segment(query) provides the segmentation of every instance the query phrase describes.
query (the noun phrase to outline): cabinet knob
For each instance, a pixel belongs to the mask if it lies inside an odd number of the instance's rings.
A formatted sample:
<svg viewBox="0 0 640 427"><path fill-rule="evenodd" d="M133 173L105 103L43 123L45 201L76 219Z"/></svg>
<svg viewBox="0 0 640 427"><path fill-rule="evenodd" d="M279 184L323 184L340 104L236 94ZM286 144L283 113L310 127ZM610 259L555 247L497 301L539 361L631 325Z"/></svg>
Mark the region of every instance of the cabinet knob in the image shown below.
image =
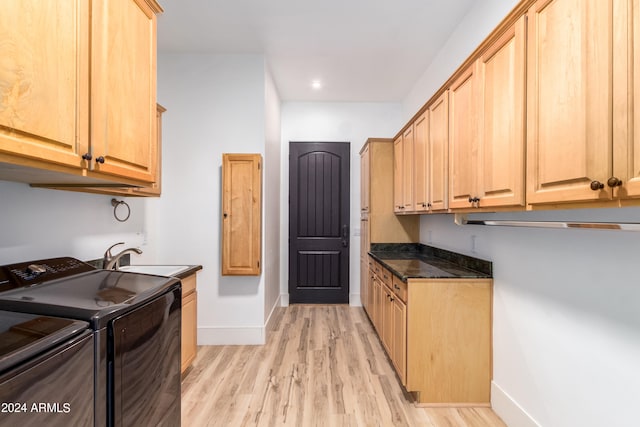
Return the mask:
<svg viewBox="0 0 640 427"><path fill-rule="evenodd" d="M471 197L469 197L468 200L469 203L473 203L474 201L475 200Z"/></svg>
<svg viewBox="0 0 640 427"><path fill-rule="evenodd" d="M90 153L86 153L82 155L82 159L86 160L87 161L93 160L92 159L92 155Z"/></svg>
<svg viewBox="0 0 640 427"><path fill-rule="evenodd" d="M596 180L595 180L591 182L590 186L591 190L596 191L598 191L604 188L604 184Z"/></svg>
<svg viewBox="0 0 640 427"><path fill-rule="evenodd" d="M623 182L621 180L616 177L610 177L607 182L607 185L612 188L619 186L621 186Z"/></svg>
<svg viewBox="0 0 640 427"><path fill-rule="evenodd" d="M96 161L96 163L104 164L105 162L105 158L102 156L98 156L100 157L97 157L95 161Z"/></svg>
<svg viewBox="0 0 640 427"><path fill-rule="evenodd" d="M427 206L429 209L433 206L432 205L431 203L428 203Z"/></svg>

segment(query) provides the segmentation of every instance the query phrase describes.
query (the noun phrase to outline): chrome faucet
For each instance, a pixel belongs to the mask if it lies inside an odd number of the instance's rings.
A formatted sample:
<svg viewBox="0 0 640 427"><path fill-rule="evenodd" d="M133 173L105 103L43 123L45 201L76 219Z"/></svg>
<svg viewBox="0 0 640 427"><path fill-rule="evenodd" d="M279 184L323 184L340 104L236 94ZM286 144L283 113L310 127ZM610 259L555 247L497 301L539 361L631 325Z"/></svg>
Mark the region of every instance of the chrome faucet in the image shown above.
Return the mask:
<svg viewBox="0 0 640 427"><path fill-rule="evenodd" d="M121 257L128 253L134 252L138 254L142 254L142 250L138 248L128 248L123 250L116 255L112 255L111 250L115 246L124 244L124 242L119 242L109 247L105 252L103 260L103 268L107 270L111 270L112 269L117 270L119 267L119 262Z"/></svg>

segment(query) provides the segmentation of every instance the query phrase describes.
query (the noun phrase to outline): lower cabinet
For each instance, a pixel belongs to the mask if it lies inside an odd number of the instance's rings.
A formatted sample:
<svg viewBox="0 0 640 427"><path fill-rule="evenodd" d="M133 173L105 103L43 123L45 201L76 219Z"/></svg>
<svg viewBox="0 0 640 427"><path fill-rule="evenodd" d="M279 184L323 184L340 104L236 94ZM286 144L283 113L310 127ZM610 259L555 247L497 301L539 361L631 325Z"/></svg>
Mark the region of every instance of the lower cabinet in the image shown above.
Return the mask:
<svg viewBox="0 0 640 427"><path fill-rule="evenodd" d="M371 302L365 308L392 363L401 382L408 392L413 392L419 404L439 406L456 405L488 405L490 401L490 385L492 374L492 354L491 347L492 279L410 279L405 283L374 260L370 260L372 267L365 285Z"/></svg>
<svg viewBox="0 0 640 427"><path fill-rule="evenodd" d="M181 343L181 373L184 373L196 357L197 349L197 302L196 279L196 273L180 280L182 281L182 332Z"/></svg>

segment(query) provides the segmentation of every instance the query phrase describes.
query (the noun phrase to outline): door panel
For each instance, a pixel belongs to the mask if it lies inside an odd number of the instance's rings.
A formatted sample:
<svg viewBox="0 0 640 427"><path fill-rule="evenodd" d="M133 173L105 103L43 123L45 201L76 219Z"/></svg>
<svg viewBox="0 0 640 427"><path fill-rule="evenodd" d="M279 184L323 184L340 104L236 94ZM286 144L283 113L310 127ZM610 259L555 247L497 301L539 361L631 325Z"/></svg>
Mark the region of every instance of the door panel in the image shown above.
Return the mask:
<svg viewBox="0 0 640 427"><path fill-rule="evenodd" d="M289 260L290 268L289 283L290 303L348 303L349 299L349 179L350 147L348 143L292 142L290 146L290 204Z"/></svg>
<svg viewBox="0 0 640 427"><path fill-rule="evenodd" d="M608 187L595 191L590 188L592 181L606 182L612 171L612 117L611 113L612 91L611 57L612 53L612 2L608 0L542 0L535 3L528 12L527 78L527 202L533 204L571 201L606 200L611 197Z"/></svg>

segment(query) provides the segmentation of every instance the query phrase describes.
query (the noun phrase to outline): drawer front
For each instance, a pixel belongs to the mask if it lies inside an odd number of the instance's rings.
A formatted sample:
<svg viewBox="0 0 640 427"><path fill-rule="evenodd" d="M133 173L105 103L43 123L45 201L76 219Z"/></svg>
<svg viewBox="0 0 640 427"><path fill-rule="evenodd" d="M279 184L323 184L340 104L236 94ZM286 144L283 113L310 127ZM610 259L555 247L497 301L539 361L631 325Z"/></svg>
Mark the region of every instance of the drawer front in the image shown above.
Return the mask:
<svg viewBox="0 0 640 427"><path fill-rule="evenodd" d="M385 268L381 267L381 272L379 276L382 281L387 287L391 289L392 287L393 279L393 275L390 271Z"/></svg>
<svg viewBox="0 0 640 427"><path fill-rule="evenodd" d="M181 278L182 286L182 292L183 298L191 293L196 290L196 275L194 274L182 279Z"/></svg>
<svg viewBox="0 0 640 427"><path fill-rule="evenodd" d="M404 302L407 303L408 289L408 285L396 276L393 276L393 290L396 295Z"/></svg>
<svg viewBox="0 0 640 427"><path fill-rule="evenodd" d="M379 278L382 279L382 272L383 268L378 262L374 261L373 260L374 271L376 275L378 275Z"/></svg>

